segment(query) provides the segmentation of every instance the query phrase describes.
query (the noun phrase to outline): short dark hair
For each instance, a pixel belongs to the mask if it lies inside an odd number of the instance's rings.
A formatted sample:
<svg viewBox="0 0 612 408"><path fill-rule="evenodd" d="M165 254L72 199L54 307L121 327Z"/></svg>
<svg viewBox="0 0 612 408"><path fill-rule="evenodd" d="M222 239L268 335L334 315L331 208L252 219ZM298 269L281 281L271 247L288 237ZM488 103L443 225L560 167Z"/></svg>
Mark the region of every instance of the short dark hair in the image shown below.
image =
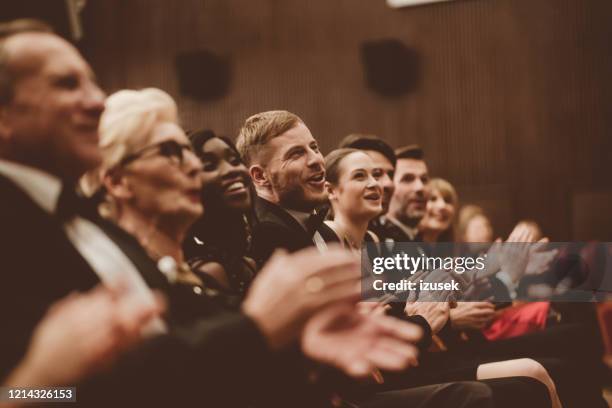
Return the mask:
<svg viewBox="0 0 612 408"><path fill-rule="evenodd" d="M349 134L340 141L338 148L352 148L360 150L369 150L378 152L387 158L394 167L396 163L396 155L392 147L381 138L375 135L365 134Z"/></svg>
<svg viewBox="0 0 612 408"><path fill-rule="evenodd" d="M19 19L6 22L0 22L0 106L10 102L13 96L13 86L15 79L14 73L10 71L8 53L5 46L6 40L10 37L17 34L29 32L49 33L53 33L51 26L42 21L34 19Z"/></svg>
<svg viewBox="0 0 612 408"><path fill-rule="evenodd" d="M422 149L419 145L414 144L396 148L395 152L397 159L407 159L424 160L424 153Z"/></svg>

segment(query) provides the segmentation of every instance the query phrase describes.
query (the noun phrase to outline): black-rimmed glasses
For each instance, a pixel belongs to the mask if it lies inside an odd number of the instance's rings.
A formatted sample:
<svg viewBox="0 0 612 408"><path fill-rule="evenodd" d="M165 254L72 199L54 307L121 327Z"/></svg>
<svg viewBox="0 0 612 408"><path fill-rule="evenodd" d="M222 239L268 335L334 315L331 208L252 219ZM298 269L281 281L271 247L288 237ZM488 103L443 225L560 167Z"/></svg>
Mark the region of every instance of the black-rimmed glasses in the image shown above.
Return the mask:
<svg viewBox="0 0 612 408"><path fill-rule="evenodd" d="M184 151L187 150L193 152L192 146L189 144L182 144L172 140L165 141L148 146L132 154L126 156L119 162L119 166L124 166L138 159L148 152L156 149L158 150L157 154L174 161L179 165L182 165L184 160Z"/></svg>

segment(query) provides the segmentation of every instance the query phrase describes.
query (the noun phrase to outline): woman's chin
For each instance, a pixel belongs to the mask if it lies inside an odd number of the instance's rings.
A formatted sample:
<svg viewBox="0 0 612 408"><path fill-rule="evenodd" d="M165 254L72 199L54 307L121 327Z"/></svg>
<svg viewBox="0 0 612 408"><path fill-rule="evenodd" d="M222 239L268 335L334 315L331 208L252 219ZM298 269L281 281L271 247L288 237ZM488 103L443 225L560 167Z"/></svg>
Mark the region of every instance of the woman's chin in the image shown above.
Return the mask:
<svg viewBox="0 0 612 408"><path fill-rule="evenodd" d="M250 196L247 192L246 194L227 196L224 197L224 204L229 210L240 212L244 212L248 210L251 205L251 201Z"/></svg>
<svg viewBox="0 0 612 408"><path fill-rule="evenodd" d="M375 208L377 207L367 206L358 211L357 210L358 215L359 216L355 218L366 219L370 221L374 219L380 215L382 211L381 207Z"/></svg>
<svg viewBox="0 0 612 408"><path fill-rule="evenodd" d="M424 227L422 230L432 232L430 233L440 234L446 231L449 227L448 225L444 225L437 223L433 224L431 224Z"/></svg>

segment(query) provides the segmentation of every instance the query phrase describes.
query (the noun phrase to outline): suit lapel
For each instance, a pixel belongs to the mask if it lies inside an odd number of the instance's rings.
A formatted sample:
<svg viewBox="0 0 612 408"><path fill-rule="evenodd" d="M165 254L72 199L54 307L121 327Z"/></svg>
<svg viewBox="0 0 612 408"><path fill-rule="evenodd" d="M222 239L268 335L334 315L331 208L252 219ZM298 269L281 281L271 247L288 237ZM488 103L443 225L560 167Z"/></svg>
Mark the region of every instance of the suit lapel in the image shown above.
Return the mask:
<svg viewBox="0 0 612 408"><path fill-rule="evenodd" d="M255 197L255 211L258 222L269 222L281 225L291 230L295 238L303 243L303 247L313 245L312 239L296 219L279 206L260 197Z"/></svg>
<svg viewBox="0 0 612 408"><path fill-rule="evenodd" d="M30 197L11 181L0 175L0 193L3 199L0 208L1 223L3 231L0 238L3 249L12 248L16 253L7 254L9 258L17 260L22 264L40 264L41 269L51 269L51 272L41 270L40 273L55 273L58 277L69 276L74 281L60 283L71 285L73 289L82 289L90 287L99 281L94 271L68 239L59 221L47 213L34 202Z"/></svg>

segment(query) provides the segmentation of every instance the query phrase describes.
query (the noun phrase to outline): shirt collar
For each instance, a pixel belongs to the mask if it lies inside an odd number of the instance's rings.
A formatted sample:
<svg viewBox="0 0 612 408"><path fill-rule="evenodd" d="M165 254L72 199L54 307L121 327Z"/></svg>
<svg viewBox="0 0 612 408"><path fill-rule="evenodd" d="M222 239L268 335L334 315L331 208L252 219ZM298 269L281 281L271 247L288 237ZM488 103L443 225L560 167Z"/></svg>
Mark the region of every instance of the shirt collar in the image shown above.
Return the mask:
<svg viewBox="0 0 612 408"><path fill-rule="evenodd" d="M394 218L390 217L386 217L386 219L390 222L391 222L400 228L411 240L415 240L418 234L418 227L410 227L406 225Z"/></svg>
<svg viewBox="0 0 612 408"><path fill-rule="evenodd" d="M0 159L0 173L18 185L35 202L48 213L54 213L62 187L62 183L59 178L42 170L14 162Z"/></svg>

